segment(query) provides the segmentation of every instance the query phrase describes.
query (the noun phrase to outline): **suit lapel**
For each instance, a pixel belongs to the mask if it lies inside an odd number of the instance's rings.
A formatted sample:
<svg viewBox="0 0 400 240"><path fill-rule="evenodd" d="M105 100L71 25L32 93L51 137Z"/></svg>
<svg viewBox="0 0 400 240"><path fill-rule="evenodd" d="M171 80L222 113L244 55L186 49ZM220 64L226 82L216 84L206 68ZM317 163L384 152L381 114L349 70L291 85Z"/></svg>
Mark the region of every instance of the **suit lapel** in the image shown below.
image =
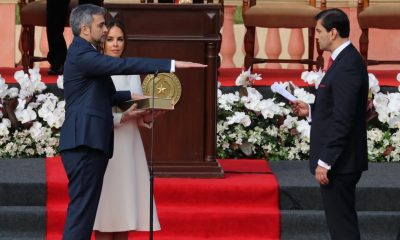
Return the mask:
<svg viewBox="0 0 400 240"><path fill-rule="evenodd" d="M316 92L316 99L317 101L319 91L322 86L328 87L330 81L330 75L334 73L335 72L335 68L337 67L339 63L345 55L349 53L354 47L351 43L350 45L346 47L342 50L334 61L330 68L328 69L324 76L321 80L319 87ZM315 103L317 102L316 100Z"/></svg>
<svg viewBox="0 0 400 240"><path fill-rule="evenodd" d="M327 71L321 81L321 85L322 84L324 80L328 78L331 73L334 72L335 68L344 56L354 47L351 43L350 45L346 47L341 51L337 57L333 62L333 63L329 69Z"/></svg>

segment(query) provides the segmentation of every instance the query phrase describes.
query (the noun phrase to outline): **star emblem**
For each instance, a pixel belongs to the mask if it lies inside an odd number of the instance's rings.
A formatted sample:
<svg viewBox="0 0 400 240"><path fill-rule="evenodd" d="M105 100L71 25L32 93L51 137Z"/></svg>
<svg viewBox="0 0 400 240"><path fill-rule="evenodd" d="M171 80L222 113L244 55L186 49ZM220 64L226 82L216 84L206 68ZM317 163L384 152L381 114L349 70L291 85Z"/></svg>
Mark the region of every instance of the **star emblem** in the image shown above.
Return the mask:
<svg viewBox="0 0 400 240"><path fill-rule="evenodd" d="M165 93L166 88L162 86L164 85L160 84L160 85L158 88L157 86L158 94Z"/></svg>

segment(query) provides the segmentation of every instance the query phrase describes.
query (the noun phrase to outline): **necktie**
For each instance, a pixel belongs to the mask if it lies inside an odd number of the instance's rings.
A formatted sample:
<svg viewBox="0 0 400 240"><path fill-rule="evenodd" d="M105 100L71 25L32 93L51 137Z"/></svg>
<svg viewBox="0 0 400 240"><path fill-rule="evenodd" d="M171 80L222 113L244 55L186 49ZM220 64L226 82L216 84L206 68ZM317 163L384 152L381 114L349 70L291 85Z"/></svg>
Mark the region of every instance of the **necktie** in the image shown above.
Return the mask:
<svg viewBox="0 0 400 240"><path fill-rule="evenodd" d="M330 56L328 63L327 70L332 66L333 62L332 56L331 58Z"/></svg>

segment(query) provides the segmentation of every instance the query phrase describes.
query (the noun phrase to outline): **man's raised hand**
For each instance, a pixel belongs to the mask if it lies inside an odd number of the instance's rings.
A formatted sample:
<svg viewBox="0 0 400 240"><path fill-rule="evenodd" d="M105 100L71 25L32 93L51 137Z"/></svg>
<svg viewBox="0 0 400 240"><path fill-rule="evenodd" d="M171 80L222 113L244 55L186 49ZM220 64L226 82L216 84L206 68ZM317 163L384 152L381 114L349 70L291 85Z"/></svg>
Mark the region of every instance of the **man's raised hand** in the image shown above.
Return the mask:
<svg viewBox="0 0 400 240"><path fill-rule="evenodd" d="M178 68L204 68L208 66L203 64L198 63L183 61L175 61L175 67Z"/></svg>

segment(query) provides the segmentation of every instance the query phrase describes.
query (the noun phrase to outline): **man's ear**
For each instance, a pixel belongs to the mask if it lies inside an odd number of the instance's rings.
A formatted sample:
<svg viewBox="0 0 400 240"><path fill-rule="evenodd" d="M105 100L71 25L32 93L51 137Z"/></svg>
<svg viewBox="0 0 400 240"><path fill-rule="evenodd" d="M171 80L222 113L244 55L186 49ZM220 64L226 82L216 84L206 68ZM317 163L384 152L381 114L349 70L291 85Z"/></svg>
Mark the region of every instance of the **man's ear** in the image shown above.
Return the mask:
<svg viewBox="0 0 400 240"><path fill-rule="evenodd" d="M90 28L87 26L85 25L81 27L81 34L85 36L91 35L90 34Z"/></svg>
<svg viewBox="0 0 400 240"><path fill-rule="evenodd" d="M330 32L331 36L332 41L333 40L339 37L339 34L336 28L332 28Z"/></svg>

